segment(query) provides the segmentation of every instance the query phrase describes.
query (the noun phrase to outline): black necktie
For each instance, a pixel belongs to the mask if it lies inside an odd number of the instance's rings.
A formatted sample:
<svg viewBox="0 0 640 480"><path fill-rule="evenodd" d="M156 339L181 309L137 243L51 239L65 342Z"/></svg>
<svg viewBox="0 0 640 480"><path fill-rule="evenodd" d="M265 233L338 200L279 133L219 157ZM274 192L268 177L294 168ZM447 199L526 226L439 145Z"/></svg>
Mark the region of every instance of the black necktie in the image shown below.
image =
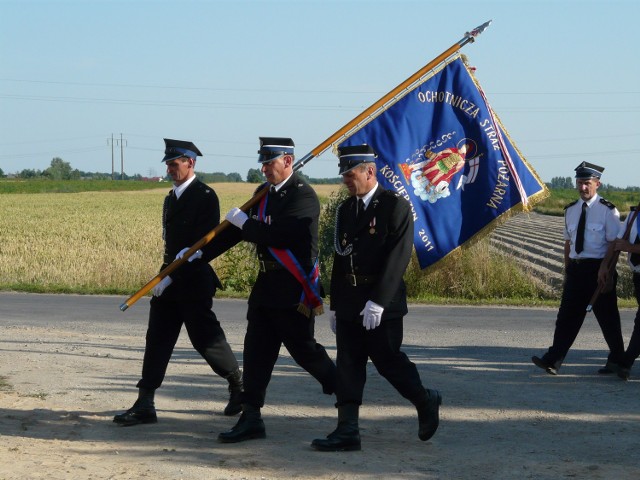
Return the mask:
<svg viewBox="0 0 640 480"><path fill-rule="evenodd" d="M363 201L362 199L358 199L357 216L358 221L363 215L365 210L365 206Z"/></svg>
<svg viewBox="0 0 640 480"><path fill-rule="evenodd" d="M640 254L638 253L631 253L629 259L631 263L631 264L635 266L640 265ZM640 244L640 233L636 235L635 245Z"/></svg>
<svg viewBox="0 0 640 480"><path fill-rule="evenodd" d="M586 202L583 202L581 215L579 220L577 232L576 237L575 251L579 254L583 251L584 239L584 235L586 219L586 212L587 206Z"/></svg>

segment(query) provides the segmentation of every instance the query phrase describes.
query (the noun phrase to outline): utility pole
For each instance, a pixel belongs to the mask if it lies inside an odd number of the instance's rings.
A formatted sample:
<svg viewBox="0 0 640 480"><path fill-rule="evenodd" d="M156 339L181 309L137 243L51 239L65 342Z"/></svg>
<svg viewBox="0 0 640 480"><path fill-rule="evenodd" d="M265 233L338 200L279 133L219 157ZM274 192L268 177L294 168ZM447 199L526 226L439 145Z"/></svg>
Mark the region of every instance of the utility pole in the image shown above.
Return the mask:
<svg viewBox="0 0 640 480"><path fill-rule="evenodd" d="M126 142L126 140L123 140L122 136L122 132L120 135L120 139L121 159L121 180L124 180L124 158L123 154L124 142Z"/></svg>
<svg viewBox="0 0 640 480"><path fill-rule="evenodd" d="M124 157L123 150L126 145L127 141L125 138L124 140L122 132L120 135L120 139L115 139L112 133L111 138L107 140L108 145L112 145L111 146L112 167L111 172L112 170L111 177L113 181L115 179L114 158L114 145L120 145L121 167L121 180L125 179L124 178Z"/></svg>
<svg viewBox="0 0 640 480"><path fill-rule="evenodd" d="M115 179L114 170L114 141L113 134L111 134L111 138L109 139L108 137L107 142L107 144L111 146L111 179L113 180Z"/></svg>

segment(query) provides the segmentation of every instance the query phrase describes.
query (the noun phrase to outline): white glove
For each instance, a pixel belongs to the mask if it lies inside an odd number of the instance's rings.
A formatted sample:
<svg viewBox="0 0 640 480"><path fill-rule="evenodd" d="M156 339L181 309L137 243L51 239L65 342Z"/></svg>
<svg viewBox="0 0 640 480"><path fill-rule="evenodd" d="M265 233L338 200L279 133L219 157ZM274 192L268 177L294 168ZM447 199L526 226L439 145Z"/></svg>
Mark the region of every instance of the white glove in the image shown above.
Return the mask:
<svg viewBox="0 0 640 480"><path fill-rule="evenodd" d="M188 258L188 262L191 262L202 257L203 253L199 248L195 253L194 253ZM191 247L185 247L176 255L175 259L181 259L184 255L190 248Z"/></svg>
<svg viewBox="0 0 640 480"><path fill-rule="evenodd" d="M166 276L155 286L154 286L152 290L153 296L157 297L161 296L164 291L172 282L172 280L170 276Z"/></svg>
<svg viewBox="0 0 640 480"><path fill-rule="evenodd" d="M360 315L363 315L363 326L368 330L372 330L379 326L381 321L382 314L385 308L369 300L366 304L364 308L360 313Z"/></svg>
<svg viewBox="0 0 640 480"><path fill-rule="evenodd" d="M336 319L336 315L334 311L331 311L330 314L329 322L331 330L335 335L336 333L336 324L337 320Z"/></svg>
<svg viewBox="0 0 640 480"><path fill-rule="evenodd" d="M243 211L236 207L234 207L226 214L225 219L241 230L248 217Z"/></svg>

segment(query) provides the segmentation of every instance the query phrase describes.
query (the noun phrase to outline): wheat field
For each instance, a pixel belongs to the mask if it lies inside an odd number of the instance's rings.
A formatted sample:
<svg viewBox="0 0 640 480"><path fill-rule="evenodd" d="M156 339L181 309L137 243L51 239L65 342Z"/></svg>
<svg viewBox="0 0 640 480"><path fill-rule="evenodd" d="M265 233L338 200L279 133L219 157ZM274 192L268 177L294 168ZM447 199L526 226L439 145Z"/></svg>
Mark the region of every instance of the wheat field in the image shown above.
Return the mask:
<svg viewBox="0 0 640 480"><path fill-rule="evenodd" d="M0 289L11 289L24 291L127 294L135 292L157 274L162 261L161 221L163 198L169 190L169 186L159 189L130 192L89 192L65 194L5 194L0 196L3 214L0 218ZM231 207L240 206L250 198L257 185L241 183L212 184L220 199L222 217ZM339 185L321 185L316 189L321 200L326 199Z"/></svg>

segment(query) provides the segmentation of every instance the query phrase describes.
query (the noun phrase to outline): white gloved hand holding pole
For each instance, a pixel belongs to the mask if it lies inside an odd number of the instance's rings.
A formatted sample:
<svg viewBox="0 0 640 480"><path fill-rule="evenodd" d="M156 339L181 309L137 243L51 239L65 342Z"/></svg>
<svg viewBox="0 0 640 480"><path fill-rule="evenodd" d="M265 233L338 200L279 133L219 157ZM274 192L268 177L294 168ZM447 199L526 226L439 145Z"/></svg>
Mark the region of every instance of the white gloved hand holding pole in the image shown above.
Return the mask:
<svg viewBox="0 0 640 480"><path fill-rule="evenodd" d="M156 285L154 286L152 290L153 296L157 297L161 296L164 291L172 282L172 280L170 276L166 276Z"/></svg>
<svg viewBox="0 0 640 480"><path fill-rule="evenodd" d="M238 228L241 229L246 221L247 221L248 217L245 212L238 208L234 207L226 214L225 219Z"/></svg>
<svg viewBox="0 0 640 480"><path fill-rule="evenodd" d="M379 326L381 321L382 314L385 308L381 306L370 300L366 304L364 308L360 313L360 315L363 315L363 326L368 330L372 330Z"/></svg>
<svg viewBox="0 0 640 480"><path fill-rule="evenodd" d="M191 262L202 257L203 253L199 248L198 250L191 255L188 259L189 260L186 261ZM176 255L175 259L181 259L184 255L190 248L191 247L185 247Z"/></svg>

